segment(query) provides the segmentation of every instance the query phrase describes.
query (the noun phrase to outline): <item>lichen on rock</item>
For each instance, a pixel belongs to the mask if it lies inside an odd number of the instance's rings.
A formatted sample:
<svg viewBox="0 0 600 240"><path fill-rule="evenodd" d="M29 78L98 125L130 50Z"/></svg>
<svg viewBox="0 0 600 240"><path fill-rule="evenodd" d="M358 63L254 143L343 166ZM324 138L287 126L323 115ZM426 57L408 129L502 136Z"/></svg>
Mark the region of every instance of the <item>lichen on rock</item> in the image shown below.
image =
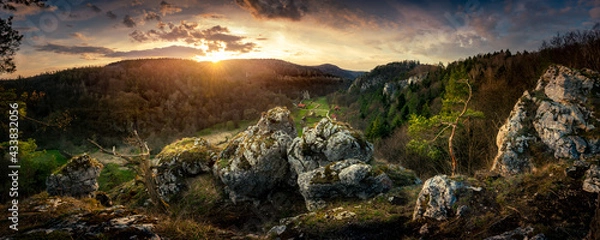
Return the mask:
<svg viewBox="0 0 600 240"><path fill-rule="evenodd" d="M103 165L95 159L85 154L80 156L74 157L62 167L49 176L46 180L47 192L51 195L79 197L91 197L93 193L99 188L97 180L102 170Z"/></svg>
<svg viewBox="0 0 600 240"><path fill-rule="evenodd" d="M305 128L302 137L298 137L294 139L288 151L288 158L291 168L293 182L298 174L313 170L317 168L325 166L335 162L347 159L356 159L362 162L370 162L373 152L373 145L367 141L363 135L346 124L329 120L330 119L323 119L312 128Z"/></svg>
<svg viewBox="0 0 600 240"><path fill-rule="evenodd" d="M579 160L600 154L600 134L596 134L599 121L598 113L592 111L597 107L589 104L600 100L600 81L599 74L590 70L577 71L563 66L553 65L539 79L533 95L526 92L516 105L507 121L500 129L497 139L497 143L499 150L492 169L496 170L505 175L510 175L530 171L533 167L530 151L532 142L540 142L549 149L550 153L557 159Z"/></svg>
<svg viewBox="0 0 600 240"><path fill-rule="evenodd" d="M237 202L247 200L254 200L262 198L279 184L284 182L289 176L289 168L287 160L287 149L296 133L293 121L288 110L284 108L274 108L265 113L255 126L251 126L245 131L240 133L234 137L220 154L218 162L213 166L213 172L225 185L225 189L232 201Z"/></svg>
<svg viewBox="0 0 600 240"><path fill-rule="evenodd" d="M388 176L384 173L374 171L373 167L357 159L349 159L332 163L326 166L317 168L311 171L305 172L300 174L297 181L300 191L304 198L306 203L307 209L312 211L326 206L325 200L336 198L356 198L365 199L370 198L380 193L389 191L392 186L392 182Z"/></svg>
<svg viewBox="0 0 600 240"><path fill-rule="evenodd" d="M157 187L157 191L163 199L168 202L175 196L187 188L184 179L196 176L203 173L210 173L213 165L217 159L218 150L207 141L201 138L184 138L165 147L156 157L158 164L156 168L156 175L155 179Z"/></svg>
<svg viewBox="0 0 600 240"><path fill-rule="evenodd" d="M459 192L464 189L468 189L468 186L464 182L451 179L446 175L437 175L427 180L426 180L418 196L413 214L413 220L424 218L431 218L439 221L448 219L453 213L452 209L458 199Z"/></svg>

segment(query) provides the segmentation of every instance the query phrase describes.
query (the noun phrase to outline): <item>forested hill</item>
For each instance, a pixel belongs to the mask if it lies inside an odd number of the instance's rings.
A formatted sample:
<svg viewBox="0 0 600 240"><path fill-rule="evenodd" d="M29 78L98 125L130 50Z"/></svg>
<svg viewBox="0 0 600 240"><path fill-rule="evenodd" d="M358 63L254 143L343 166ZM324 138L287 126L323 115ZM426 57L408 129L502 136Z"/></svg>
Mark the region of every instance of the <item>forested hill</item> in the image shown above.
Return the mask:
<svg viewBox="0 0 600 240"><path fill-rule="evenodd" d="M429 176L449 171L447 144L434 136L428 136L427 140L438 139L426 149L417 149L408 147L409 141L416 136L407 130L412 116L419 116L425 119L444 113L444 108L456 92L464 91L466 85L458 82L467 79L473 90L472 99L469 104L469 108L483 113L484 118L468 119L462 123L455 139L455 147L462 173L474 174L478 170L489 168L494 157L497 153L496 138L499 128L506 120L516 102L526 90L532 92L543 72L553 63L576 69L589 69L600 72L600 24L593 29L560 34L541 45L539 51L527 52L512 52L508 49L474 56L437 66L424 65L416 61L395 62L379 66L355 80L347 92L336 92L330 99L345 110L339 119L350 123L356 128L364 130L367 137L376 143L376 157L400 163L407 168L415 170L420 176ZM596 106L600 103L592 101L591 106Z"/></svg>
<svg viewBox="0 0 600 240"><path fill-rule="evenodd" d="M290 106L307 90L314 96L324 95L349 86L350 80L327 73L312 67L302 66L279 60L262 59L252 60L231 60L215 63L173 59L154 59L150 60L129 60L113 63L103 67L91 67L77 68L21 79L0 82L1 87L17 96L27 107L27 117L31 121L24 121L20 129L25 136L35 138L40 146L53 147L62 142L81 142L88 138L95 138L106 144L119 144L132 130L136 130L154 146L161 146L179 137L193 135L200 130L218 123L229 122L236 125L243 119L255 119L264 111L275 106Z"/></svg>

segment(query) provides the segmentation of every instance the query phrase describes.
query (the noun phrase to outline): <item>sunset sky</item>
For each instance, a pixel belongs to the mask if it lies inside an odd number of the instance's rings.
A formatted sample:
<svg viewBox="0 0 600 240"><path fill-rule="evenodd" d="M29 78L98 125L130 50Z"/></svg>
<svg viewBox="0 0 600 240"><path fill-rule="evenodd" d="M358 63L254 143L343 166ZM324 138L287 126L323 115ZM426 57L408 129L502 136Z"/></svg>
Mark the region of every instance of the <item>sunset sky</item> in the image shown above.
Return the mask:
<svg viewBox="0 0 600 240"><path fill-rule="evenodd" d="M600 20L600 1L537 1L489 1L467 0L452 1L352 0L163 0L110 0L94 1L72 0L53 0L49 8L21 7L15 12L3 12L2 17L15 16L13 26L26 36L16 57L17 72L0 76L6 78L35 75L43 72L81 66L96 66L131 58L169 57L211 61L232 58L275 58L305 65L331 63L347 69L367 71L378 65L407 59L430 63L445 63L477 54L509 49L513 52L538 49L542 41L548 39L559 32L590 29Z"/></svg>

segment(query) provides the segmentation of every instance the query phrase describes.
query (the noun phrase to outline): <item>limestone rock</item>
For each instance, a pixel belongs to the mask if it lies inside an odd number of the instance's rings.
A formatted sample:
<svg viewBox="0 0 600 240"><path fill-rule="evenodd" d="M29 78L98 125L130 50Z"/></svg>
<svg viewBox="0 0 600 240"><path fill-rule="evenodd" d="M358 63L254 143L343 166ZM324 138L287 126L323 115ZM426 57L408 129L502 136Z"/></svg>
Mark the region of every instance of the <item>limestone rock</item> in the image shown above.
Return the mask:
<svg viewBox="0 0 600 240"><path fill-rule="evenodd" d="M301 173L298 177L298 185L301 193L305 199L307 208L311 211L322 208L326 205L325 200L339 197L367 199L383 192L387 192L392 187L392 183L388 176L384 173L376 173L371 166L358 159L349 159L347 160L335 162L323 167L319 167L313 170Z"/></svg>
<svg viewBox="0 0 600 240"><path fill-rule="evenodd" d="M516 174L531 170L532 166L529 157L525 152L530 143L537 140L536 134L531 133L532 122L531 117L532 113L527 110L534 104L531 95L526 91L516 104L505 124L500 128L496 139L496 143L499 149L493 165L492 170L496 170L505 175L512 174Z"/></svg>
<svg viewBox="0 0 600 240"><path fill-rule="evenodd" d="M158 160L157 173L155 179L157 187L157 191L163 199L168 202L175 196L187 188L185 179L196 176L203 173L210 173L212 167L218 156L218 150L207 141L201 138L184 138L165 147L156 157Z"/></svg>
<svg viewBox="0 0 600 240"><path fill-rule="evenodd" d="M51 195L69 196L76 197L91 197L93 192L95 192L98 188L97 178L98 178L103 168L103 165L95 159L87 155L82 155L73 158L61 168L49 176L46 180L47 192Z"/></svg>
<svg viewBox="0 0 600 240"><path fill-rule="evenodd" d="M370 162L373 152L373 145L367 141L363 135L349 126L339 122L334 122L327 119L323 119L313 128L305 128L303 135L294 139L288 151L288 160L291 167L292 177L292 181L295 180L295 176L299 174L323 167L335 162L351 158L356 159L362 162Z"/></svg>
<svg viewBox="0 0 600 240"><path fill-rule="evenodd" d="M532 94L525 92L522 98L517 103L505 125L501 127L497 138L498 154L494 161L493 170L497 170L504 175L521 173L528 171L533 167L531 163L531 143L543 144L556 159L578 160L596 156L600 153L600 133L597 128L600 122L599 113L592 111L598 107L593 104L600 100L600 74L589 70L578 71L561 66L550 66L538 81L537 87Z"/></svg>
<svg viewBox="0 0 600 240"><path fill-rule="evenodd" d="M432 178L428 179L424 184L421 191L418 196L413 216L414 220L422 218L430 218L438 220L438 221L445 220L450 217L453 212L452 208L458 199L459 190L467 189L466 185L462 182L459 182L451 179L445 175L437 175Z"/></svg>
<svg viewBox="0 0 600 240"><path fill-rule="evenodd" d="M532 237L534 230L532 227L525 227L523 228L519 227L517 229L503 233L502 234L486 238L484 239L487 240L503 240L522 239L543 240L547 239L544 234L540 234L533 236Z"/></svg>
<svg viewBox="0 0 600 240"><path fill-rule="evenodd" d="M585 176L583 184L583 190L592 193L600 193L600 166L596 165L591 165L589 169L585 172Z"/></svg>
<svg viewBox="0 0 600 240"><path fill-rule="evenodd" d="M233 202L258 199L263 197L279 184L285 182L289 176L289 168L287 160L287 149L293 137L297 134L292 120L289 116L290 114L289 110L281 108L276 108L263 115L257 126L252 126L232 139L224 150L220 154L219 159L213 167L213 173L220 178L225 185L225 189L228 193L230 198Z"/></svg>
<svg viewBox="0 0 600 240"><path fill-rule="evenodd" d="M290 112L287 108L283 107L276 107L272 109L263 114L257 124L260 134L266 134L278 131L281 131L293 138L297 135L296 129Z"/></svg>

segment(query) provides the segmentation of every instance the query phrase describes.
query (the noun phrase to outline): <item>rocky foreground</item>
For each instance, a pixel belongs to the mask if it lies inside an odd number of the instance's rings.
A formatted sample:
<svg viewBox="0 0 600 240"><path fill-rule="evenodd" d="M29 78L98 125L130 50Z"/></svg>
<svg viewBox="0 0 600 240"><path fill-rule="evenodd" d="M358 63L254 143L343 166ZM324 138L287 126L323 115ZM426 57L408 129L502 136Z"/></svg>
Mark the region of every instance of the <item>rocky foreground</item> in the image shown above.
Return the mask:
<svg viewBox="0 0 600 240"><path fill-rule="evenodd" d="M155 213L143 190L135 192L129 188L123 187L108 195L96 192L96 179L101 168L94 160L86 156L77 157L48 179L48 191L27 200L23 210L25 230L16 235L4 235L1 239L28 237L38 239L78 238L89 239L181 239L196 238L351 239L600 239L600 209L596 200L600 191L600 120L598 111L600 100L600 74L587 70L579 71L560 66L551 66L541 77L534 91L524 93L498 134L498 153L491 170L472 177L436 175L423 183L408 170L373 159L373 145L359 132L344 123L323 119L313 127L305 128L299 137L288 109L276 107L263 114L258 123L235 136L222 150L199 138L183 139L166 147L156 156L155 177L158 194L172 206L170 213ZM140 196L130 206L142 207L139 212L120 205L112 206L112 200L128 195ZM183 232L174 222L187 226ZM192 220L180 221L181 215ZM164 220L149 216L162 216Z"/></svg>

